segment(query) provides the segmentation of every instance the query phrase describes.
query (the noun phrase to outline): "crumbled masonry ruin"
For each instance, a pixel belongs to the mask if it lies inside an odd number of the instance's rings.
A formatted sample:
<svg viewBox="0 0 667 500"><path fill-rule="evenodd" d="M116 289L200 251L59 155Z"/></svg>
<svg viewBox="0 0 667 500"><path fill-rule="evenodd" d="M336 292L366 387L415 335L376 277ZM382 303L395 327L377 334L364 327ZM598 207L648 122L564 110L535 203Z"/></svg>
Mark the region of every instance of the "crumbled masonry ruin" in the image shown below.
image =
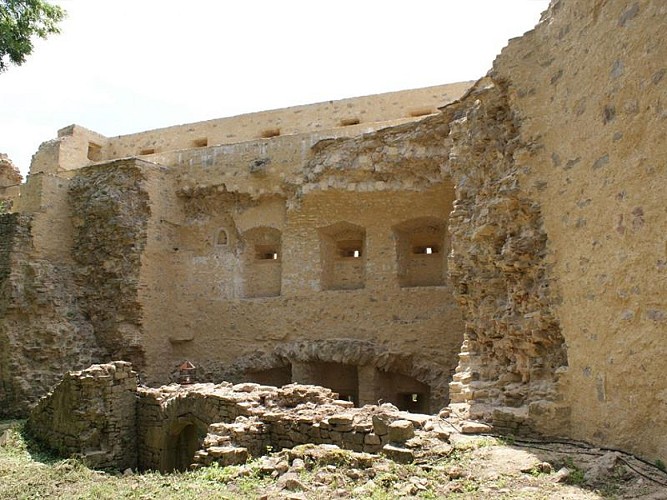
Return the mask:
<svg viewBox="0 0 667 500"><path fill-rule="evenodd" d="M251 457L258 457L273 449L291 448L306 443L336 445L343 449L372 453L381 452L394 460L411 462L423 446L451 448L444 445L452 427L439 417L398 411L392 404L354 408L351 402L338 399L331 390L315 386L292 384L279 388L250 383L222 384L169 385L157 389L137 387L136 375L128 362L114 362L78 372L70 372L49 397L41 400L28 419L28 429L47 445L64 455L78 455L91 467L114 469L138 468L142 470L184 470L192 466L205 466L215 462L223 466L244 463Z"/></svg>
<svg viewBox="0 0 667 500"><path fill-rule="evenodd" d="M147 459L147 445L125 454L144 467L181 468L204 442L198 462L237 460L266 446L281 446L283 419L271 421L275 406L254 403L298 390L291 383L325 386L348 403L339 403L321 390L323 419L306 412L297 433L333 444L342 430L312 426L338 412L353 415L339 424L358 432L345 446L387 445L365 435L369 410L435 414L445 406L457 414L486 422L497 431L567 437L633 452L653 461L667 455L667 384L663 375L667 325L667 163L667 43L663 40L667 5L649 0L553 0L535 29L510 42L479 81L274 110L110 138L72 124L36 152L25 185L5 156L0 162L0 238L0 411L3 416L23 416L69 371L121 359L132 363L141 383L163 389L132 389L119 377L116 389L137 405L137 429L110 422L103 398L80 423L84 442L64 444L99 454L99 466L114 462L111 443L94 428L143 436L143 426L179 401L208 415L203 421L212 428L184 421L181 429L145 431L159 441L164 430L185 447L188 457L157 451ZM57 448L73 434L48 425L66 402L54 399L40 401L30 424ZM194 363L198 384L189 389L173 389L184 361ZM208 400L246 402L223 418L208 414ZM91 372L85 371L62 382L84 395ZM116 373L129 373L129 366L114 364ZM152 416L140 417L153 400Z"/></svg>

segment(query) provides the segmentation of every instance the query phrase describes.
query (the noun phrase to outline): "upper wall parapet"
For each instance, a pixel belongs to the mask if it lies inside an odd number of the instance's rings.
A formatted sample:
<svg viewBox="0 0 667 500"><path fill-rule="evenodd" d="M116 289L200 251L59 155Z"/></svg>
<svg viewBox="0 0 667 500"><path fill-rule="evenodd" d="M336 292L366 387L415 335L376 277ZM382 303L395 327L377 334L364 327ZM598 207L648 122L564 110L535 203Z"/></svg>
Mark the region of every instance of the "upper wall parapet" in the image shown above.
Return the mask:
<svg viewBox="0 0 667 500"><path fill-rule="evenodd" d="M438 112L438 108L459 98L472 85L471 81L451 84L285 108L162 128L138 133L114 137L107 137L77 125L71 125L58 131L58 138L44 143L33 157L30 174L43 173L58 174L97 162L130 157L232 144L258 140L265 140L280 136L336 131L333 136L357 135L386 127L412 121Z"/></svg>

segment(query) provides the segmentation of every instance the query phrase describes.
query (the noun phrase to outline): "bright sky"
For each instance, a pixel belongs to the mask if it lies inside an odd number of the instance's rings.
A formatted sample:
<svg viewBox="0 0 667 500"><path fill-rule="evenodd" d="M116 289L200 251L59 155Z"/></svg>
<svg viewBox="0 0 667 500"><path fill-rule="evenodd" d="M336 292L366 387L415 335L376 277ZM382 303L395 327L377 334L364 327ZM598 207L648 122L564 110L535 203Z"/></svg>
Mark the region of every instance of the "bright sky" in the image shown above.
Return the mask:
<svg viewBox="0 0 667 500"><path fill-rule="evenodd" d="M36 43L36 49L24 65L0 74L0 146L26 175L31 157L42 142L56 137L57 130L73 122L111 137L160 127L301 104L477 79L485 74L507 40L533 28L549 0L319 0L189 0L53 0L69 12L61 34Z"/></svg>

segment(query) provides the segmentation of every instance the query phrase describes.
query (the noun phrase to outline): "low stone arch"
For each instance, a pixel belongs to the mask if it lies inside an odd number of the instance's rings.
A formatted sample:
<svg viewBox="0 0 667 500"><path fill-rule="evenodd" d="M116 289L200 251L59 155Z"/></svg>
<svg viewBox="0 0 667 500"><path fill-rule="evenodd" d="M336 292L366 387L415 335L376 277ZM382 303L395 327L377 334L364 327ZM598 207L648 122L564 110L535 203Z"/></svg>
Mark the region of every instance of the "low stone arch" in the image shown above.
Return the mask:
<svg viewBox="0 0 667 500"><path fill-rule="evenodd" d="M288 366L294 363L335 363L360 367L371 367L381 372L402 374L430 387L429 406L432 412L447 405L449 398L449 384L451 380L451 369L447 367L421 359L416 354L408 354L390 350L372 341L346 338L334 338L336 339L300 340L279 344L271 351L255 352L239 357L236 362L226 368L224 376L229 380L244 381L244 374L253 371L267 370Z"/></svg>
<svg viewBox="0 0 667 500"><path fill-rule="evenodd" d="M138 419L141 423L139 431L139 467L143 470L159 470L163 472L182 471L187 469L193 461L194 454L201 446L210 424L217 422L230 422L239 415L230 413L227 405L221 404L217 398L207 397L200 393L183 393L170 398L161 405L154 395L148 395L140 400Z"/></svg>

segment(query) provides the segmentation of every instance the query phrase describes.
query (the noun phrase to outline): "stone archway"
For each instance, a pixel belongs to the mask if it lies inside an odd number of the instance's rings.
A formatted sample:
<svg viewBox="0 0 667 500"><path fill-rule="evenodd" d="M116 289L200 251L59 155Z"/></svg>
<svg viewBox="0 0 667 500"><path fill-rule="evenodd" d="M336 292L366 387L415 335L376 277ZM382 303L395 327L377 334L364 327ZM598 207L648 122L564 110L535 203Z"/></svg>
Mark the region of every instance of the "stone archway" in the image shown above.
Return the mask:
<svg viewBox="0 0 667 500"><path fill-rule="evenodd" d="M174 424L166 437L165 449L165 453L163 457L163 465L162 470L167 472L176 471L184 471L188 469L193 460L194 454L201 447L196 424L189 422L178 422Z"/></svg>

